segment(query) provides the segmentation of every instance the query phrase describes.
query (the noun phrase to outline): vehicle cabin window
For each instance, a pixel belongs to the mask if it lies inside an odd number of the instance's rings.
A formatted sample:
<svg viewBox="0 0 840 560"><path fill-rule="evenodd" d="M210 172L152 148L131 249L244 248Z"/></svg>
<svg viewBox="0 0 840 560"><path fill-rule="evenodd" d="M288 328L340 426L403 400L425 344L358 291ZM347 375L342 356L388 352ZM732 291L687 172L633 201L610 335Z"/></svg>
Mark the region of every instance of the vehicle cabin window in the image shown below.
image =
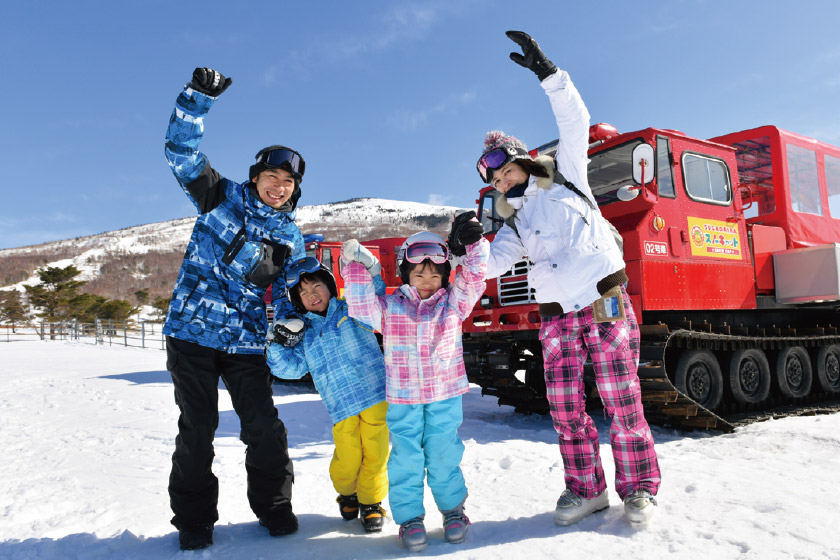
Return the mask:
<svg viewBox="0 0 840 560"><path fill-rule="evenodd" d="M656 149L657 165L656 170L657 176L658 192L660 196L671 197L676 196L672 173L670 145L668 138L661 137L657 137L657 145Z"/></svg>
<svg viewBox="0 0 840 560"><path fill-rule="evenodd" d="M823 212L818 179L817 154L813 150L789 144L786 147L792 210L798 212L822 216Z"/></svg>
<svg viewBox="0 0 840 560"><path fill-rule="evenodd" d="M618 201L616 193L621 186L634 185L632 155L634 148L642 143L642 139L635 139L627 143L592 154L587 168L588 182L593 195L599 206L604 206Z"/></svg>
<svg viewBox="0 0 840 560"><path fill-rule="evenodd" d="M736 159L739 177L739 182L743 185L748 185L751 193L750 198L744 198L744 215L747 219L776 212L772 160L770 149L770 140L768 136L764 136L732 144L736 151Z"/></svg>
<svg viewBox="0 0 840 560"><path fill-rule="evenodd" d="M480 203L480 211L479 220L483 227L485 234L494 233L500 229L503 221L497 214L495 208L495 196L493 191L489 191L482 196Z"/></svg>
<svg viewBox="0 0 840 560"><path fill-rule="evenodd" d="M836 219L840 219L840 158L829 155L825 155L825 165L826 183L828 192L829 210L830 215Z"/></svg>
<svg viewBox="0 0 840 560"><path fill-rule="evenodd" d="M324 267L332 271L332 249L324 249L322 252L322 257L321 262Z"/></svg>
<svg viewBox="0 0 840 560"><path fill-rule="evenodd" d="M683 153L683 167L685 187L689 195L692 199L720 204L729 204L731 200L731 189L726 165L722 160L693 153Z"/></svg>

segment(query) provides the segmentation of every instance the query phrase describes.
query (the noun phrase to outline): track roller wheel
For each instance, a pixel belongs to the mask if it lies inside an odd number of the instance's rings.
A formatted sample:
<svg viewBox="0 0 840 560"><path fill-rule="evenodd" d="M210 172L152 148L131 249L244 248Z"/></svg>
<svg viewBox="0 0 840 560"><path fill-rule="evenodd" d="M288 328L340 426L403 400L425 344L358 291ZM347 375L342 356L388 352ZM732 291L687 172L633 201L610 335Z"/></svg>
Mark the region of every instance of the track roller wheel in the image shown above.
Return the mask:
<svg viewBox="0 0 840 560"><path fill-rule="evenodd" d="M748 404L756 404L762 402L768 397L771 385L771 376L769 363L764 352L759 349L741 349L734 352L730 361L729 376L729 382L732 395L737 403Z"/></svg>
<svg viewBox="0 0 840 560"><path fill-rule="evenodd" d="M776 382L782 395L788 397L797 398L806 396L810 391L812 383L812 369L808 354L802 346L794 346L780 350L777 356L775 374Z"/></svg>
<svg viewBox="0 0 840 560"><path fill-rule="evenodd" d="M840 393L840 345L836 344L831 344L820 348L817 355L816 368L817 378L821 389L826 392L836 394Z"/></svg>
<svg viewBox="0 0 840 560"><path fill-rule="evenodd" d="M719 406L723 393L723 379L720 366L716 357L711 351L702 349L689 349L684 352L680 358L675 373L675 387L698 404L712 411Z"/></svg>

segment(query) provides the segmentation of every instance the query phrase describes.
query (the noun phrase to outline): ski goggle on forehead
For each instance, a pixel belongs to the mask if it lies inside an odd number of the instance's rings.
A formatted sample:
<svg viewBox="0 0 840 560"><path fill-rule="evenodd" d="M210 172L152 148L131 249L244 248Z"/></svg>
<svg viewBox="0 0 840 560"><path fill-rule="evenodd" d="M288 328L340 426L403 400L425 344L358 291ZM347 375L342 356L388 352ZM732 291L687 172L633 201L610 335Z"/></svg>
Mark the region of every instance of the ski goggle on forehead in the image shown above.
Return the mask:
<svg viewBox="0 0 840 560"><path fill-rule="evenodd" d="M444 264L449 258L449 252L447 246L438 242L426 241L421 241L412 244L407 247L405 251L405 258L409 263L418 264L427 259L431 260L434 264Z"/></svg>
<svg viewBox="0 0 840 560"><path fill-rule="evenodd" d="M300 259L288 267L285 273L285 279L288 289L298 284L301 274L312 274L318 272L321 268L321 264L315 257L306 257L301 259Z"/></svg>
<svg viewBox="0 0 840 560"><path fill-rule="evenodd" d="M302 177L305 171L305 163L300 154L290 149L283 148L281 149L275 149L261 154L257 159L257 163L264 163L270 166L280 168L287 168L293 172L298 174Z"/></svg>
<svg viewBox="0 0 840 560"><path fill-rule="evenodd" d="M480 157L477 163L477 169L480 176L485 183L489 184L492 180L493 171L497 170L513 159L511 154L501 148L496 148L487 152Z"/></svg>

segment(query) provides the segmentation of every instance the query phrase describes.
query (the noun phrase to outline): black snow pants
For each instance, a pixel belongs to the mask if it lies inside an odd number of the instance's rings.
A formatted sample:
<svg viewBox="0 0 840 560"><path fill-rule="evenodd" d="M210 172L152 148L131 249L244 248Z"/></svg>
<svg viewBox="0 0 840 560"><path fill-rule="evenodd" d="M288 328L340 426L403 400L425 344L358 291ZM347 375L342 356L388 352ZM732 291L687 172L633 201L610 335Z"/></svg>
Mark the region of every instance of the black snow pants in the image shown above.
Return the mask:
<svg viewBox="0 0 840 560"><path fill-rule="evenodd" d="M218 383L220 376L228 391L241 424L240 438L246 446L247 494L251 508L258 518L274 516L283 509L291 510L293 467L289 457L285 425L279 418L272 399L271 378L264 355L230 354L167 336L167 367L172 377L176 403L180 410L176 443L169 483L170 504L174 514L172 524L178 528L215 523L218 519L218 480L211 470L214 457L213 439L219 422L218 405Z"/></svg>

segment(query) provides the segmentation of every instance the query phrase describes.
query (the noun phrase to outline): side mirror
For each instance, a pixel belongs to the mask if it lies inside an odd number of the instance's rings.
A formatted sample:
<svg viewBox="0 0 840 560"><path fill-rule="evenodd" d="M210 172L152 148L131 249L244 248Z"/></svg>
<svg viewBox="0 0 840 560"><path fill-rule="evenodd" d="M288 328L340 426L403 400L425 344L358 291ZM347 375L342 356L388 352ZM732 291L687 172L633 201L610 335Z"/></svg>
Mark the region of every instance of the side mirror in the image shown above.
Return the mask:
<svg viewBox="0 0 840 560"><path fill-rule="evenodd" d="M741 213L744 209L744 205L742 196L742 192L741 188L737 188L734 192L733 201L733 207L736 213ZM747 189L747 196L749 194Z"/></svg>
<svg viewBox="0 0 840 560"><path fill-rule="evenodd" d="M654 178L654 148L649 144L643 142L635 147L632 152L633 170L633 178L636 183L642 185L652 182Z"/></svg>
<svg viewBox="0 0 840 560"><path fill-rule="evenodd" d="M750 184L741 184L734 190L733 205L736 212L742 212L748 209L752 208L755 197L754 187Z"/></svg>
<svg viewBox="0 0 840 560"><path fill-rule="evenodd" d="M641 187L638 185L626 185L621 187L616 191L616 195L619 200L626 202L635 199L639 195L641 191Z"/></svg>

